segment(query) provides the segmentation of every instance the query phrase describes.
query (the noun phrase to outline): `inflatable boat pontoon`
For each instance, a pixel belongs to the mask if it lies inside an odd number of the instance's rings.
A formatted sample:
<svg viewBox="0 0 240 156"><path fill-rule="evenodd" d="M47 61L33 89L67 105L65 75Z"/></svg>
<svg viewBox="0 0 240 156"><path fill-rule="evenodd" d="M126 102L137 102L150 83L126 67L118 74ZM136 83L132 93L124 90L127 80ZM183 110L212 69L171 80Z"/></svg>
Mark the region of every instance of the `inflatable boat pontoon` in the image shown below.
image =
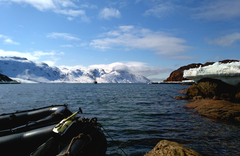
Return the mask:
<svg viewBox="0 0 240 156"><path fill-rule="evenodd" d="M5 114L0 115L0 151L5 154L9 156L15 155L38 156L53 156L57 155L61 156L65 155L74 156L80 155L87 156L104 156L106 152L107 146L106 139L98 123L96 118L90 119L82 117L76 117L77 112L73 114L69 109L68 111L67 105L55 105L53 106L45 107L36 109Z"/></svg>

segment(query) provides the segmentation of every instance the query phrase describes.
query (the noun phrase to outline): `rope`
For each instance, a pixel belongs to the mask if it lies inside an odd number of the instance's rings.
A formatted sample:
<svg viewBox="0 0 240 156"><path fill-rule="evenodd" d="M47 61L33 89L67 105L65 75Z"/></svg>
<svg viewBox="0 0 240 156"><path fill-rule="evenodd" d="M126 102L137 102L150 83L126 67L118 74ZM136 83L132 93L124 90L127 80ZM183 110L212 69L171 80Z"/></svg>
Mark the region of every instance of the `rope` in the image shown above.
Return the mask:
<svg viewBox="0 0 240 156"><path fill-rule="evenodd" d="M116 146L126 155L124 156L128 156L124 151L116 142L110 135L104 127L99 123L98 124L99 126L103 128L103 129L111 139Z"/></svg>
<svg viewBox="0 0 240 156"><path fill-rule="evenodd" d="M72 139L68 147L68 148L65 153L57 155L58 156L70 156L71 154L71 147L75 140L79 139L83 136L86 136L90 138L90 139L89 143L90 141L91 143L92 139L90 135L86 135L82 133L79 134L79 135L73 138Z"/></svg>

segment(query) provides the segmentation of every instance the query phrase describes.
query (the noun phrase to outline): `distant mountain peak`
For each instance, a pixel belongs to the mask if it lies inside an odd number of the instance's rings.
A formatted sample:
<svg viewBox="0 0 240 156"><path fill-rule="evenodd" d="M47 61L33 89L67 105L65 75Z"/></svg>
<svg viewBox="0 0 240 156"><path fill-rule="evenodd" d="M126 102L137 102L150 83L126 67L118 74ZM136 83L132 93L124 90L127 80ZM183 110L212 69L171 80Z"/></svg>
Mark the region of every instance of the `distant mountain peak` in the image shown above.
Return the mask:
<svg viewBox="0 0 240 156"><path fill-rule="evenodd" d="M14 79L15 78L21 79L35 82L48 83L93 83L96 78L98 83L147 83L151 81L144 76L138 75L134 75L128 71L122 70L106 70L101 68L87 69L61 67L52 67L45 63L41 62L37 62L31 61L25 58L19 57L0 57L0 74L3 74Z"/></svg>

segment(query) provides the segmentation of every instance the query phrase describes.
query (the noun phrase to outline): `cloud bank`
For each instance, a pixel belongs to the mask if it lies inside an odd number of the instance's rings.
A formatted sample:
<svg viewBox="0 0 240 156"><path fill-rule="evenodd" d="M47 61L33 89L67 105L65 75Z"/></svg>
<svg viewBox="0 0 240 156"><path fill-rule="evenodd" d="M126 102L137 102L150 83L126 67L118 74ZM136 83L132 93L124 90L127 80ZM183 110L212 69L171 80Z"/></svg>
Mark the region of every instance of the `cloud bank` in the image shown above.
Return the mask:
<svg viewBox="0 0 240 156"><path fill-rule="evenodd" d="M177 7L169 2L164 2L166 3L157 4L150 9L144 12L146 13L142 14L145 16L153 15L159 18L160 18L167 15L168 14L173 12L176 8Z"/></svg>
<svg viewBox="0 0 240 156"><path fill-rule="evenodd" d="M166 68L162 68L158 67L147 66L147 64L142 62L116 62L114 63L108 64L104 64L92 65L87 68L101 68L109 71L116 70L122 70L127 71L131 73L133 73L137 75L141 75L146 76L156 75L160 73L169 72L173 69Z"/></svg>
<svg viewBox="0 0 240 156"><path fill-rule="evenodd" d="M212 1L207 0L205 1L204 1L200 7L193 9L197 12L194 14L193 13L193 18L199 19L216 20L228 20L240 17L240 1L238 0L210 0Z"/></svg>
<svg viewBox="0 0 240 156"><path fill-rule="evenodd" d="M48 64L53 66L59 58L58 57L59 55L63 55L65 53L61 52L49 51L50 52L39 51L27 52L11 51L7 51L0 49L0 56L14 56L27 58L27 59L35 61L41 60L45 60L42 62L46 62Z"/></svg>
<svg viewBox="0 0 240 156"><path fill-rule="evenodd" d="M5 0L12 3L25 4L27 4L32 6L40 11L44 12L45 11L52 11L58 14L61 14L69 16L68 19L69 20L74 18L72 17L76 17L80 16L82 21L85 22L89 22L90 20L86 15L85 11L80 9L76 9L79 7L77 5L70 0Z"/></svg>
<svg viewBox="0 0 240 156"><path fill-rule="evenodd" d="M187 42L185 40L180 38L174 37L170 35L163 32L157 31L152 31L148 29L133 27L135 26L120 26L115 30L113 30L106 33L102 34L100 38L91 41L90 45L96 48L104 51L110 49L114 47L123 47L129 49L129 48L133 48L143 50L150 50L155 52L158 54L171 55L175 55L186 51L192 47L183 44Z"/></svg>
<svg viewBox="0 0 240 156"><path fill-rule="evenodd" d="M235 33L229 34L225 36L220 37L213 40L210 40L206 41L210 44L212 44L219 45L224 47L226 46L230 46L235 42L240 41L240 33L236 32Z"/></svg>

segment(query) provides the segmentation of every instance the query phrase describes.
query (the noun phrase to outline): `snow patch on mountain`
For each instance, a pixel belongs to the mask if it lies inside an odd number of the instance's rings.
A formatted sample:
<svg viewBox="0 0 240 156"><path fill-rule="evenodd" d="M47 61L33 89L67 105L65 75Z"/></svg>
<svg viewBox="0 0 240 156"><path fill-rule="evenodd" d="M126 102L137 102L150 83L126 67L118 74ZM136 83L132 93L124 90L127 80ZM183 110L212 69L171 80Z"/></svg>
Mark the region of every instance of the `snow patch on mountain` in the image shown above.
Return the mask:
<svg viewBox="0 0 240 156"><path fill-rule="evenodd" d="M29 82L52 83L93 83L96 78L98 83L147 83L151 81L143 76L139 75L135 75L127 71L121 70L108 70L96 68L94 69L84 69L73 67L52 67L45 63L41 62L37 62L31 61L25 58L17 57L0 57L0 73L17 80L23 83Z"/></svg>

